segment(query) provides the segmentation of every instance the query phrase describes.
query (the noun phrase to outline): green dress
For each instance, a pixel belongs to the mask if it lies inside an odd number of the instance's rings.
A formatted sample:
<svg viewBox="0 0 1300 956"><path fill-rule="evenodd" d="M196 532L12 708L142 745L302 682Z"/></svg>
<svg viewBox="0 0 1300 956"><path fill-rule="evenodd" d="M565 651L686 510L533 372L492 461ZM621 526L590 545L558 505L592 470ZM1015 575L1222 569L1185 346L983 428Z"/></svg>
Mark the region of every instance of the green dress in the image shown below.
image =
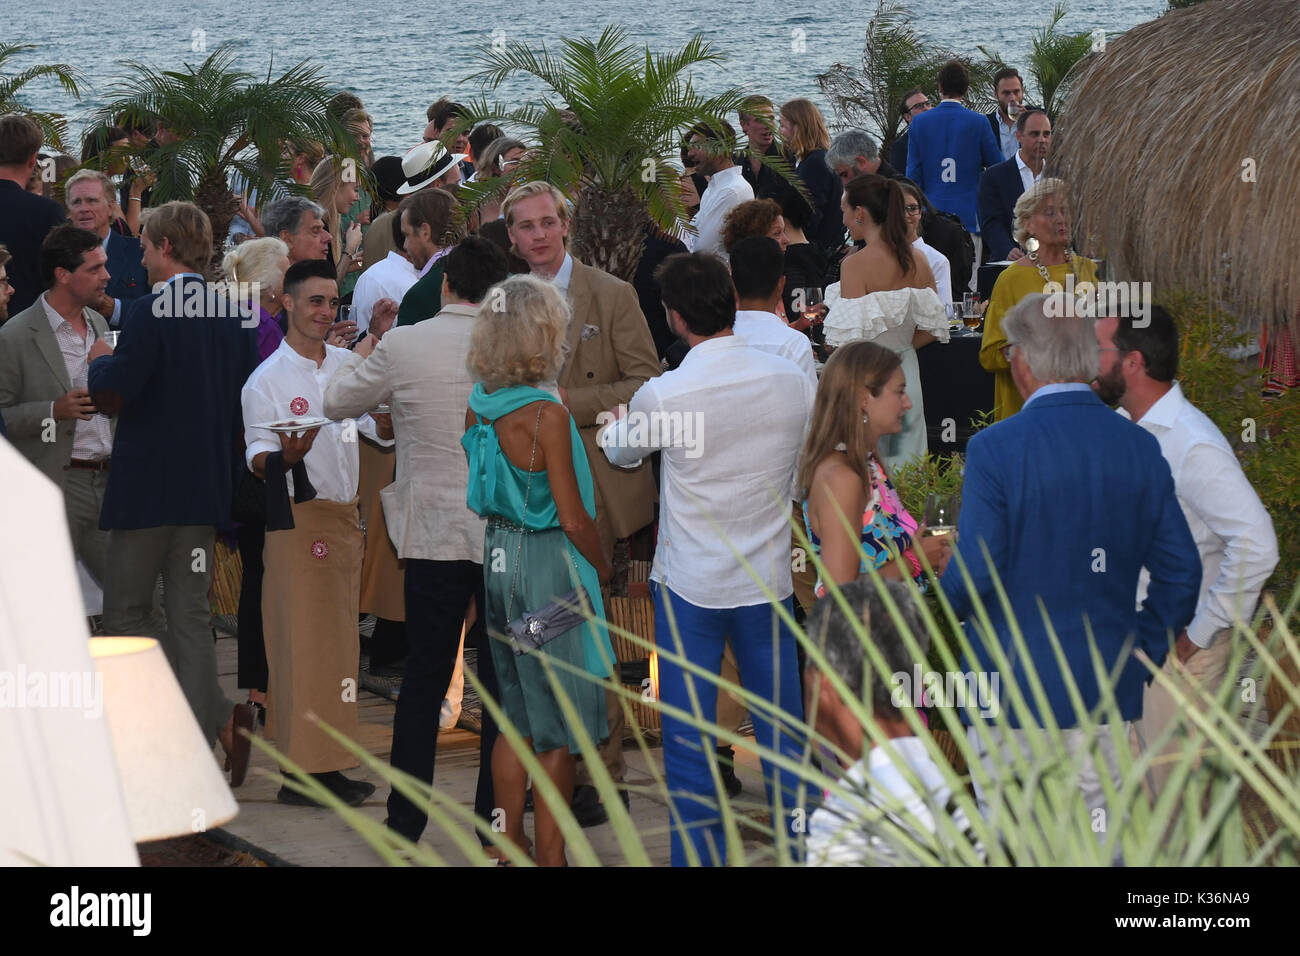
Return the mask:
<svg viewBox="0 0 1300 956"><path fill-rule="evenodd" d="M485 537L484 564L487 627L499 683L500 700L506 715L523 737L530 737L538 754L564 746L572 753L580 752L579 744L564 716L541 658L562 660L590 676L552 665L551 675L570 701L592 740L597 743L608 736L604 684L598 679L609 676L614 657L609 640L597 572L572 544L561 527L546 471L530 472L513 464L503 453L492 422L516 409L540 401L557 401L550 393L528 386L511 386L488 393L480 383L474 388L468 405L478 418L462 438L469 464L468 507L489 520ZM517 657L505 638L512 583L514 588L512 619L537 610L581 583L590 597L594 618L549 641L540 650ZM594 486L584 447L570 418L574 469L585 510L594 518Z"/></svg>

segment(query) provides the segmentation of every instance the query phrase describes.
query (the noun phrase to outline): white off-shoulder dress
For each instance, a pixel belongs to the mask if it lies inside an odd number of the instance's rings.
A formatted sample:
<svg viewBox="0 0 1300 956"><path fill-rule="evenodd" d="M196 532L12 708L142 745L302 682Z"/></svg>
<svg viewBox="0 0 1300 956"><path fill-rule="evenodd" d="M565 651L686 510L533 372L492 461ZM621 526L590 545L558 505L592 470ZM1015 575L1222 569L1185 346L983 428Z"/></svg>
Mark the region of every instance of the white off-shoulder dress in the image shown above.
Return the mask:
<svg viewBox="0 0 1300 956"><path fill-rule="evenodd" d="M917 329L933 334L942 344L949 342L949 327L945 308L934 290L909 288L877 292L848 299L840 297L840 285L837 281L826 288L824 300L829 309L824 321L825 339L828 346L838 347L853 341L867 340L891 349L901 356L906 388L913 407L906 413L901 433L883 437L878 448L891 475L904 464L924 454L927 449L927 436L918 360L912 342L913 334Z"/></svg>

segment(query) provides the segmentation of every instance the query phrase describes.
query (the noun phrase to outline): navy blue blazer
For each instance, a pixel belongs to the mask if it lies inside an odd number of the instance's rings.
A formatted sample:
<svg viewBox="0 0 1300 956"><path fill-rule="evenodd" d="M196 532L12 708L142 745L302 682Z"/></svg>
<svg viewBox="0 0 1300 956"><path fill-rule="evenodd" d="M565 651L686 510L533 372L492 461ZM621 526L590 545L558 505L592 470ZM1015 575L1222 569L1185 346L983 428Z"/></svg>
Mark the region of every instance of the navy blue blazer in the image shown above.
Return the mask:
<svg viewBox="0 0 1300 956"><path fill-rule="evenodd" d="M984 169L1003 161L1001 149L985 116L965 108L955 101L945 100L936 107L914 117L909 130L907 177L917 184L934 205L941 210L957 215L969 233L979 234L979 225L976 204L980 176Z"/></svg>
<svg viewBox="0 0 1300 956"><path fill-rule="evenodd" d="M1014 205L1024 191L1016 156L987 169L981 176L977 204L980 227L983 238L986 261L1004 261L1014 245Z"/></svg>
<svg viewBox="0 0 1300 956"><path fill-rule="evenodd" d="M201 278L189 275L176 278L164 288L164 295L152 294L134 300L125 310L120 341L114 355L97 358L89 367L88 387L97 405L118 414L112 461L100 522L101 529L134 529L176 525L229 526L233 484L242 434L241 386L258 363L256 328L244 328L238 315L173 315L173 284L187 297L208 292Z"/></svg>
<svg viewBox="0 0 1300 956"><path fill-rule="evenodd" d="M14 291L8 306L9 316L15 316L32 305L45 288L39 269L39 250L49 230L66 221L63 207L53 200L27 191L11 180L0 179L0 243L6 247L12 257L5 267Z"/></svg>
<svg viewBox="0 0 1300 956"><path fill-rule="evenodd" d="M991 621L993 637L1011 663L1012 675L1036 720L1041 719L981 547L987 548L1058 726L1077 727L1078 719L1043 619L1048 614L1084 707L1093 710L1102 698L1089 648L1088 625L1106 670L1114 670L1130 640L1160 666L1172 641L1192 619L1200 588L1202 563L1175 493L1171 473L1154 436L1108 408L1089 388L1040 396L1017 414L978 433L968 444L956 553L941 579L942 589L965 624L975 659L965 661L967 671L1000 672L984 641L957 558L962 558ZM1112 690L1125 721L1141 716L1143 686L1150 674L1130 653ZM1007 678L1000 675L1000 708L1014 727L1022 724L1007 693ZM1136 610L1138 576L1144 566L1152 577L1141 611Z"/></svg>
<svg viewBox="0 0 1300 956"><path fill-rule="evenodd" d="M110 230L106 247L107 261L106 266L111 278L105 292L111 297L122 301L122 313L114 327L119 327L130 301L149 294L151 290L146 271L142 262L142 248L139 240Z"/></svg>
<svg viewBox="0 0 1300 956"><path fill-rule="evenodd" d="M898 170L906 170L907 164L908 142L908 130L905 129L901 136L893 143L890 150L889 159L891 165Z"/></svg>

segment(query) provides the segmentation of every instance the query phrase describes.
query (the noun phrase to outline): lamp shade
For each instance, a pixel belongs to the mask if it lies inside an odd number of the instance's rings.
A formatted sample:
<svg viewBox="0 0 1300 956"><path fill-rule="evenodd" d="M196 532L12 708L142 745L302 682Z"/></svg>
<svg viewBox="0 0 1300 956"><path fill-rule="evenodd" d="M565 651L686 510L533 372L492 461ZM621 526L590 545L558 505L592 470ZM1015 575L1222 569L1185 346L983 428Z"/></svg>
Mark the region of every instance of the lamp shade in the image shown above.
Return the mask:
<svg viewBox="0 0 1300 956"><path fill-rule="evenodd" d="M125 794L133 838L139 842L191 834L223 824L238 815L238 807L157 640L140 637L90 638L90 652L97 672L103 677L102 701Z"/></svg>

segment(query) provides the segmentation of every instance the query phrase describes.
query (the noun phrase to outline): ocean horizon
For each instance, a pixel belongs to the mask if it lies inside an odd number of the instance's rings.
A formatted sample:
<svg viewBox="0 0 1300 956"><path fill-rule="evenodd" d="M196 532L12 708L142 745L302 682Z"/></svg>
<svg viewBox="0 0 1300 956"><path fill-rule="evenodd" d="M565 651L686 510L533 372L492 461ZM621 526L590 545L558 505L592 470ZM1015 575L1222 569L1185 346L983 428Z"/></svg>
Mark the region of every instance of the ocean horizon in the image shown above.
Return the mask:
<svg viewBox="0 0 1300 956"><path fill-rule="evenodd" d="M794 6L774 0L717 0L707 6L708 16L673 3L586 0L532 5L525 9L548 15L545 22L520 20L520 5L509 0L479 0L440 20L412 14L413 6L402 0L370 0L364 8L338 0L286 0L274 4L237 0L182 0L166 7L165 18L141 19L139 4L128 0L100 0L90 15L84 7L61 4L40 11L29 5L5 4L9 41L37 46L8 61L9 73L40 63L68 62L86 75L82 101L75 101L50 79L25 86L20 98L30 108L63 113L70 121L69 150L77 154L86 116L109 99L113 81L129 74L128 60L163 70L197 64L223 41L233 43L239 68L277 75L304 58L322 67L328 82L357 93L374 119L373 144L376 155L399 154L420 141L427 106L441 95L467 99L483 94L479 85L465 80L479 68L473 55L502 40L557 50L564 36L597 37L607 24L623 25L631 41L662 53L679 48L698 31L727 59L696 71L691 81L706 94L737 86L780 102L803 95L818 104L833 127L838 120L815 80L835 63L859 64L868 20L877 8L875 0L846 4L841 12L826 4ZM1015 4L1014 15L986 0L914 0L908 5L919 33L957 52L977 56L977 46L989 47L1026 75L1032 102L1035 91L1025 69L1033 33L1049 20L1053 2L1040 0ZM1166 0L1073 0L1061 28L1074 32L1100 29L1113 36L1162 13ZM495 97L514 106L541 95L541 86L513 78L500 88Z"/></svg>

